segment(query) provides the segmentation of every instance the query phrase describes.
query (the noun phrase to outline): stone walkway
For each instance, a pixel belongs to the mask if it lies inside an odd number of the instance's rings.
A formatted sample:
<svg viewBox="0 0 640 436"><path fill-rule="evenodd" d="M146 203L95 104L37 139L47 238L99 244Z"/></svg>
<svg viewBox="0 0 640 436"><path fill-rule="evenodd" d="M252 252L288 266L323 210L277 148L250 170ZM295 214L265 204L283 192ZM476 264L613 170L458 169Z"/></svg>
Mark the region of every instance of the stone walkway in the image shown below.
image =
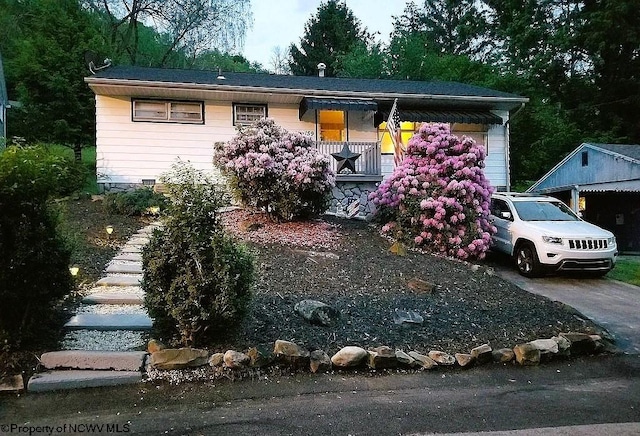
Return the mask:
<svg viewBox="0 0 640 436"><path fill-rule="evenodd" d="M67 333L63 341L63 350L42 354L41 365L45 370L32 376L28 383L28 391L36 392L83 387L108 386L141 381L146 355L145 351L133 351L145 348L152 322L143 306L144 293L139 285L142 275L142 248L146 245L153 230L160 227L161 223L153 223L134 234L121 250L107 266L104 277L100 279L84 298L76 313L65 325Z"/></svg>

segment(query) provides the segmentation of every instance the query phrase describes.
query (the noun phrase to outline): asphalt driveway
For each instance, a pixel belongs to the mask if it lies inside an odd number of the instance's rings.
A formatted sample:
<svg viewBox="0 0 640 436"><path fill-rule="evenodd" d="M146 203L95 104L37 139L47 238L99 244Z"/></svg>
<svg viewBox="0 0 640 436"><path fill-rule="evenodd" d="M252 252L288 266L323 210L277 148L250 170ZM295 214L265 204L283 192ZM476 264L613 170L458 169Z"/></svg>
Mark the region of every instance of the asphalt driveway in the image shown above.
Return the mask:
<svg viewBox="0 0 640 436"><path fill-rule="evenodd" d="M489 258L488 263L495 268L496 274L525 290L571 306L603 327L615 337L617 346L624 352L632 354L640 354L640 287L605 278L583 278L578 275L558 275L532 279L521 276L507 258L497 254L492 254Z"/></svg>

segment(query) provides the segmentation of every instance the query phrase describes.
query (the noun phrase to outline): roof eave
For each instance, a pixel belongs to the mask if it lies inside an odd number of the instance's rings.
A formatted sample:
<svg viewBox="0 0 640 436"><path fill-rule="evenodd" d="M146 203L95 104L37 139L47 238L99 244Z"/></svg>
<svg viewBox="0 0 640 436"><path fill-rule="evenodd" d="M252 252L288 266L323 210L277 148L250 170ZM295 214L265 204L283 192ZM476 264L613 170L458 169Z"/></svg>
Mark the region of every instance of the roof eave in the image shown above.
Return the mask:
<svg viewBox="0 0 640 436"><path fill-rule="evenodd" d="M119 87L124 86L140 86L145 87L190 90L201 90L231 92L251 92L288 94L306 96L353 97L392 101L396 98L402 100L424 100L457 101L500 104L504 105L509 110L529 101L527 97L507 97L485 96L454 95L436 94L416 94L385 92L338 91L334 90L261 87L251 86L238 86L219 84L204 84L173 82L169 83L165 82L123 79L112 79L89 76L85 77L85 81L89 86L98 85Z"/></svg>

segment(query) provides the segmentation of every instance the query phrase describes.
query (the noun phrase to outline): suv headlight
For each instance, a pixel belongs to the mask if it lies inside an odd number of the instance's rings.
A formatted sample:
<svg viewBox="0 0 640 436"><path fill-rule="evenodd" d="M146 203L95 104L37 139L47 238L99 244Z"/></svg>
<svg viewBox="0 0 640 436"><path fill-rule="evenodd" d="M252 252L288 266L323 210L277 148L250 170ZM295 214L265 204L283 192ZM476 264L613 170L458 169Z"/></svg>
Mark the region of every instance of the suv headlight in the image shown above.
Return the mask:
<svg viewBox="0 0 640 436"><path fill-rule="evenodd" d="M607 239L607 243L608 247L612 247L616 245L616 241L615 237L611 237Z"/></svg>
<svg viewBox="0 0 640 436"><path fill-rule="evenodd" d="M546 236L542 236L542 240L546 243L553 244L562 244L563 242L561 237Z"/></svg>

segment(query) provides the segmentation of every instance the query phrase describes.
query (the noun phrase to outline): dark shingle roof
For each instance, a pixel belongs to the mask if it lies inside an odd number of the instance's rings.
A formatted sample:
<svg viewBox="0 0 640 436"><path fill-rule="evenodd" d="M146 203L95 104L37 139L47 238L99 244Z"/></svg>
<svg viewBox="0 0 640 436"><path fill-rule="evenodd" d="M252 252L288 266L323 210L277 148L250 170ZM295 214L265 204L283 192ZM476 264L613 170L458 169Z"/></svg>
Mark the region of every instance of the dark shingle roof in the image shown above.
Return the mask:
<svg viewBox="0 0 640 436"><path fill-rule="evenodd" d="M307 76L300 76L223 72L224 80L217 79L218 72L199 70L144 68L140 67L116 66L102 70L87 80L100 79L175 83L201 85L222 85L234 87L244 87L278 89L288 90L329 91L365 93L378 93L418 95L485 97L514 100L525 102L526 98L513 94L455 82L432 82L393 80L342 78Z"/></svg>
<svg viewBox="0 0 640 436"><path fill-rule="evenodd" d="M627 157L640 161L640 144L607 144L593 143L589 143L590 145L614 152Z"/></svg>

